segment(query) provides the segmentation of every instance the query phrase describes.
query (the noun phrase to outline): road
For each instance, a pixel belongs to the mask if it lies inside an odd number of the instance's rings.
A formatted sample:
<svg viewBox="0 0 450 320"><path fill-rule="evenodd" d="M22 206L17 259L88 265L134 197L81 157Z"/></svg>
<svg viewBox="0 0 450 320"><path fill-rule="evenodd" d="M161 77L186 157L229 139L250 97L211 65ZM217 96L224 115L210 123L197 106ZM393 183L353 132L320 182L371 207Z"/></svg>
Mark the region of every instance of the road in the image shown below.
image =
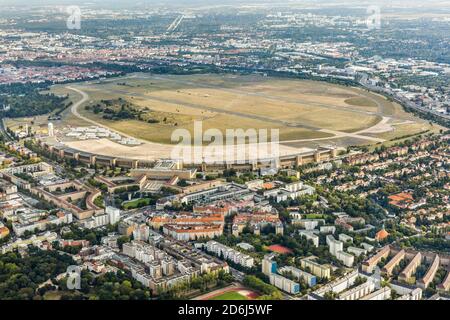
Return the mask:
<svg viewBox="0 0 450 320"><path fill-rule="evenodd" d="M97 126L102 126L103 128L103 125L99 124L93 120L90 119L81 115L78 111L78 107L79 107L88 101L89 101L90 98L88 94L76 88L70 86L66 86L66 88L75 92L81 95L82 98L71 106L71 113L77 117L85 121Z"/></svg>
<svg viewBox="0 0 450 320"><path fill-rule="evenodd" d="M446 120L450 120L450 115L445 115L434 110L418 107L416 104L405 98L399 97L394 93L387 89L385 89L381 87L374 86L368 83L363 77L363 78L359 83L364 87L369 90L377 93L381 93L389 96L395 100L400 104L416 110L423 113L429 113L442 118ZM369 78L366 74L365 79Z"/></svg>
<svg viewBox="0 0 450 320"><path fill-rule="evenodd" d="M142 143L148 143L148 141L137 138L126 133L121 131L115 130L100 123L94 120L88 118L82 115L78 112L78 108L88 101L90 99L89 95L85 92L74 87L68 86L66 86L66 88L75 92L81 95L82 99L72 105L70 110L73 115L95 126L101 127L107 129L112 132L115 132L125 137L136 140Z"/></svg>

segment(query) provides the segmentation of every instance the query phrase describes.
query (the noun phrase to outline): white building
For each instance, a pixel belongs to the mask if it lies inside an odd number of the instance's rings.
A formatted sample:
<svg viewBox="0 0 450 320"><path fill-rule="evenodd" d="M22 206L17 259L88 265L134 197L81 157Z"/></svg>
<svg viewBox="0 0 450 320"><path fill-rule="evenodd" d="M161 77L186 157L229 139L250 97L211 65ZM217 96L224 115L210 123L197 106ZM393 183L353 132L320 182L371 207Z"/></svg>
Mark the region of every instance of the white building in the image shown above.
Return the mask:
<svg viewBox="0 0 450 320"><path fill-rule="evenodd" d="M299 230L299 235L306 238L307 239L312 241L315 247L318 247L319 245L319 236L312 232L313 231L303 230Z"/></svg>
<svg viewBox="0 0 450 320"><path fill-rule="evenodd" d="M367 250L362 248L359 248L351 246L347 248L347 250L348 252L355 255L356 256L366 255L367 254Z"/></svg>
<svg viewBox="0 0 450 320"><path fill-rule="evenodd" d="M345 234L339 234L338 239L339 237L339 240L345 243L349 242L353 242L353 238L352 237Z"/></svg>
<svg viewBox="0 0 450 320"><path fill-rule="evenodd" d="M346 266L348 267L352 267L354 263L354 256L350 254L343 251L338 251L336 257L339 260Z"/></svg>
<svg viewBox="0 0 450 320"><path fill-rule="evenodd" d="M336 256L338 251L343 251L343 242L335 239L332 235L327 235L326 238L326 242L329 247L329 252L334 256Z"/></svg>
<svg viewBox="0 0 450 320"><path fill-rule="evenodd" d="M83 222L84 227L88 229L92 229L108 225L109 224L114 224L120 221L120 210L116 208L112 207L106 207L105 213L92 216L92 217L85 220Z"/></svg>
<svg viewBox="0 0 450 320"><path fill-rule="evenodd" d="M95 215L83 221L83 223L84 227L88 229L92 229L108 225L109 223L109 218L107 214L101 214L99 215Z"/></svg>
<svg viewBox="0 0 450 320"><path fill-rule="evenodd" d="M312 230L319 226L320 224L324 224L326 220L322 219L293 219L291 222L291 224L303 227L306 230Z"/></svg>
<svg viewBox="0 0 450 320"><path fill-rule="evenodd" d="M280 188L269 190L264 192L263 195L267 198L275 198L276 202L280 202L285 201L289 199L295 199L302 196L307 195L313 195L315 191L315 188L311 186L305 185L301 182L295 182L293 183L287 184Z"/></svg>
<svg viewBox="0 0 450 320"><path fill-rule="evenodd" d="M366 243L361 243L361 246L369 252L373 251L374 250L374 246L370 244Z"/></svg>
<svg viewBox="0 0 450 320"><path fill-rule="evenodd" d="M226 260L232 261L236 264L238 264L248 268L254 267L254 258L246 254L240 252L234 249L212 240L206 243L206 247L207 251L212 252L219 257L223 256L223 259Z"/></svg>
<svg viewBox="0 0 450 320"><path fill-rule="evenodd" d="M12 228L16 235L20 237L27 231L31 232L35 232L36 230L43 231L50 225L56 225L69 224L73 222L73 218L72 213L64 211L57 212L55 215L50 215L46 216L48 213L40 211L34 210L26 213L17 214L16 221L12 223Z"/></svg>
<svg viewBox="0 0 450 320"><path fill-rule="evenodd" d="M298 280L302 279L303 280L307 283L309 287L314 287L317 283L317 278L316 276L297 268L292 266L285 266L278 269L278 273L282 275L286 273L290 274Z"/></svg>
<svg viewBox="0 0 450 320"><path fill-rule="evenodd" d="M343 242L335 239L332 235L327 235L326 237L326 241L329 247L329 249L330 253L343 263L345 266L350 267L353 265L354 261L354 256L350 254L343 251L344 247L343 246Z"/></svg>
<svg viewBox="0 0 450 320"><path fill-rule="evenodd" d="M324 234L330 233L334 234L336 231L336 227L334 226L320 226L319 231L320 229L320 233L326 233Z"/></svg>
<svg viewBox="0 0 450 320"><path fill-rule="evenodd" d="M390 299L391 295L391 289L387 286L386 286L369 294L369 295L362 297L361 300L386 300Z"/></svg>
<svg viewBox="0 0 450 320"><path fill-rule="evenodd" d="M108 216L109 220L109 224L113 225L119 222L120 220L120 209L109 206L107 206L105 211Z"/></svg>
<svg viewBox="0 0 450 320"><path fill-rule="evenodd" d="M358 300L374 291L375 287L374 283L372 281L368 280L366 282L356 287L346 291L342 293L339 297L340 300Z"/></svg>
<svg viewBox="0 0 450 320"><path fill-rule="evenodd" d="M48 123L48 135L49 137L53 137L54 135L54 127L53 123L49 122L51 123Z"/></svg>
<svg viewBox="0 0 450 320"><path fill-rule="evenodd" d="M291 294L296 294L300 292L300 285L294 281L291 280L280 275L273 273L269 275L271 285L272 285L282 290Z"/></svg>
<svg viewBox="0 0 450 320"><path fill-rule="evenodd" d="M401 296L397 299L400 300L421 300L423 291L421 288L417 288L401 284L396 282L392 282L390 285L391 289Z"/></svg>

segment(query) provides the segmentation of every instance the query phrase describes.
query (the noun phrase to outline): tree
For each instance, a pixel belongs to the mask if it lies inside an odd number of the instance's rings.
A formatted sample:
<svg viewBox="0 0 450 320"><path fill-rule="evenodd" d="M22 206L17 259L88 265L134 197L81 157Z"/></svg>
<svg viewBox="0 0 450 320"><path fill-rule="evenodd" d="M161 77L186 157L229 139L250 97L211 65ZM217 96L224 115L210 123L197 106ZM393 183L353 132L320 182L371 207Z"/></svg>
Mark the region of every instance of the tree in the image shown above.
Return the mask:
<svg viewBox="0 0 450 320"><path fill-rule="evenodd" d="M123 244L131 241L130 237L126 236L122 236L117 239L118 248L119 247L122 251L123 245Z"/></svg>

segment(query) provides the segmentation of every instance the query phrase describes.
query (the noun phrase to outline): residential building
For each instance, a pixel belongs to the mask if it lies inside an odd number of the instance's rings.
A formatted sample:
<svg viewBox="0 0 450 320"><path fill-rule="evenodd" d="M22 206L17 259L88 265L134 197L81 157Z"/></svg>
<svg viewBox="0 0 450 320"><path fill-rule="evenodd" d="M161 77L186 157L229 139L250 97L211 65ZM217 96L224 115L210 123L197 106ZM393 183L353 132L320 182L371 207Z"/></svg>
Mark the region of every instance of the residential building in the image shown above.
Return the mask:
<svg viewBox="0 0 450 320"><path fill-rule="evenodd" d="M277 271L277 263L273 259L275 255L276 254L267 254L269 255L265 255L262 261L262 271L265 275L269 276L270 274L278 272Z"/></svg>
<svg viewBox="0 0 450 320"><path fill-rule="evenodd" d="M317 257L312 256L310 257L301 259L300 261L302 269L313 274L314 275L321 278L330 278L331 276L331 267L328 265L321 265L313 260Z"/></svg>
<svg viewBox="0 0 450 320"><path fill-rule="evenodd" d="M250 256L233 249L215 241L211 240L206 243L206 247L207 251L213 253L220 258L227 260L247 268L252 268L254 265L254 259Z"/></svg>
<svg viewBox="0 0 450 320"><path fill-rule="evenodd" d="M291 275L297 279L297 281L304 280L302 281L306 282L309 287L314 287L317 283L317 278L316 276L302 270L294 267L292 266L285 266L278 269L278 273L282 275L287 274Z"/></svg>
<svg viewBox="0 0 450 320"><path fill-rule="evenodd" d="M291 294L296 294L300 292L300 285L297 283L289 279L278 274L272 273L269 275L270 281L270 283L274 286L282 290Z"/></svg>

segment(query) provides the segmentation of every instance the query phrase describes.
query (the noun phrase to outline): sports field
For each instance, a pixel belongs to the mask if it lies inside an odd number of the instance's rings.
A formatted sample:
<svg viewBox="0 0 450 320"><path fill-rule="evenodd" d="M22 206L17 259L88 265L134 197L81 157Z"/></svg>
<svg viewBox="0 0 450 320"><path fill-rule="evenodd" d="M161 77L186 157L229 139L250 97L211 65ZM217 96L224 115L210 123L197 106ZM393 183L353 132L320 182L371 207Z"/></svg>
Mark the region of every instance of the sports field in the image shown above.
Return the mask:
<svg viewBox="0 0 450 320"><path fill-rule="evenodd" d="M199 296L192 300L253 300L257 299L260 295L256 292L247 288L243 287L238 284L233 284L227 287L219 289L213 291Z"/></svg>
<svg viewBox="0 0 450 320"><path fill-rule="evenodd" d="M248 300L248 298L238 292L234 291L231 291L214 297L209 300Z"/></svg>

